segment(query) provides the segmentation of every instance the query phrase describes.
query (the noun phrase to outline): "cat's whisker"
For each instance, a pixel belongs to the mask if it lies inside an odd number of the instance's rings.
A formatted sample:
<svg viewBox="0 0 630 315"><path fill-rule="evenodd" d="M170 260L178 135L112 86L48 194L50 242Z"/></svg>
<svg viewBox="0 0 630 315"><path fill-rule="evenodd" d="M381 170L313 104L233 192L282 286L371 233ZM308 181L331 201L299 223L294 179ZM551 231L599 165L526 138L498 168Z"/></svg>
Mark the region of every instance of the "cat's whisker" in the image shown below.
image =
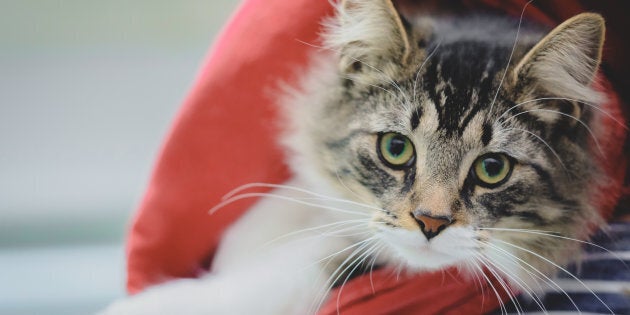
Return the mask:
<svg viewBox="0 0 630 315"><path fill-rule="evenodd" d="M505 265L497 261L493 260L486 256L482 256L481 259L492 265L512 282L516 284L523 289L523 290L537 305L541 310L541 311L546 312L546 309L542 303L543 303L539 296L535 293L536 291L529 286L526 281L519 278L518 276L507 271L509 269ZM530 277L539 279L541 278L537 277L518 263L512 260L510 262L517 266L526 272ZM513 257L505 256L509 258Z"/></svg>
<svg viewBox="0 0 630 315"><path fill-rule="evenodd" d="M384 87L373 84L367 84L367 85L384 91L392 96L398 100L399 102L404 103L404 100L401 99L400 95L399 95L392 91ZM357 80L349 76L345 75L340 75L340 77L354 82L358 82Z"/></svg>
<svg viewBox="0 0 630 315"><path fill-rule="evenodd" d="M475 252L471 252L470 256L468 257L472 257L475 259L465 259L460 262L459 261L459 265L457 265L459 273L464 275L464 276L468 277L472 275L478 277L477 271L479 270L474 266L478 266L478 263L476 259L482 255L477 251Z"/></svg>
<svg viewBox="0 0 630 315"><path fill-rule="evenodd" d="M546 230L531 229L511 228L504 228L484 227L477 227L478 230L501 231L511 232L509 231L518 232L530 232L545 233L551 235L562 235L558 232L557 232Z"/></svg>
<svg viewBox="0 0 630 315"><path fill-rule="evenodd" d="M333 200L338 198L328 196L300 187L283 184L278 184L258 182L252 182L237 187L230 191L222 197L222 201L228 199L241 192L251 188L264 188L283 189L295 191L318 197L324 199L328 199Z"/></svg>
<svg viewBox="0 0 630 315"><path fill-rule="evenodd" d="M508 314L507 310L502 298L497 289L489 277L486 275L481 266L487 267L484 261L480 260L480 256L475 256L471 257L478 263L473 265L479 270L479 273L485 280L494 293L500 306L501 312L501 314Z"/></svg>
<svg viewBox="0 0 630 315"><path fill-rule="evenodd" d="M348 235L337 234L337 232L344 232L347 230L364 228L370 221L369 219L353 219L351 220L347 220L330 223L298 230L287 233L277 237L271 240L266 242L263 246L268 246L280 240L291 237L296 235L310 232L314 232L319 230L328 228L329 230L333 228L338 227L349 225L350 226L340 230L330 231L326 231L322 233L318 233L311 237L324 236L335 236L342 237Z"/></svg>
<svg viewBox="0 0 630 315"><path fill-rule="evenodd" d="M340 306L339 304L344 287L351 275L355 272L358 267L364 264L365 260L369 258L373 253L376 249L376 245L372 243L372 247L366 250L359 256L355 258L353 262L348 263L348 267L355 265L349 272L345 270L340 273L340 275L345 273L347 274L342 284L341 284L337 294L337 309L338 315L340 312Z"/></svg>
<svg viewBox="0 0 630 315"><path fill-rule="evenodd" d="M486 260L488 265L492 265L496 270L499 275L505 276L510 283L512 283L521 288L521 292L523 292L529 296L540 309L542 311L546 313L546 309L542 303L543 303L539 296L535 292L525 281L519 278L515 275L513 275L506 271L507 267L499 262L483 257L482 259ZM514 298L518 300L518 295L513 292ZM522 311L523 311L522 306L520 306Z"/></svg>
<svg viewBox="0 0 630 315"><path fill-rule="evenodd" d="M376 239L374 236L365 240L358 242L351 246L347 247L344 251L350 248L356 247L351 254L349 254L339 266L333 271L329 277L325 282L326 284L323 289L323 292L330 292L330 291L334 285L348 269L353 265L348 262L353 260L369 246L374 246L370 242ZM318 301L318 305L317 310L323 304L326 294L321 294L322 300ZM335 256L328 256L326 259L330 258Z"/></svg>
<svg viewBox="0 0 630 315"><path fill-rule="evenodd" d="M565 171L569 171L568 170L558 153L543 139L539 136L532 132L521 128L517 128L513 127L505 130L516 130L521 131L533 136L544 144L551 152L557 159Z"/></svg>
<svg viewBox="0 0 630 315"><path fill-rule="evenodd" d="M349 58L366 66L379 73L385 81L397 89L400 94L404 99L403 103L408 102L407 96L402 89L399 84L395 82L392 78L379 69L361 60L350 56L346 56ZM296 41L308 46L319 49L332 51L337 53L342 54L341 50L330 47L326 47L309 43L296 39Z"/></svg>
<svg viewBox="0 0 630 315"><path fill-rule="evenodd" d="M419 77L422 70L426 64L434 54L439 48L441 44L441 41L436 44L436 46L431 52L424 60L421 64L416 73L413 83L413 90L412 88L414 101L417 102L418 100L416 91L418 80L419 82Z"/></svg>
<svg viewBox="0 0 630 315"><path fill-rule="evenodd" d="M490 249L494 250L498 253L509 259L512 259L517 261L516 265L529 274L544 283L546 283L550 286L557 292L561 292L572 304L579 313L580 310L576 303L565 290L560 287L555 281L532 265L526 261L500 247L493 244L489 242L481 242L485 245ZM531 269L535 274L528 270L522 265L524 265Z"/></svg>
<svg viewBox="0 0 630 315"><path fill-rule="evenodd" d="M328 260L326 267L332 259L330 259L340 254L353 248L355 248L344 260L342 263L337 266L337 267L324 282L326 285L319 289L318 295L316 295L321 297L312 305L311 310L315 310L319 309L324 302L333 285L338 279L333 280L332 278L336 276L339 271L343 268L345 264L360 252L366 247L370 245L370 242L375 240L377 238L374 236L367 239L362 240L350 245L345 248L325 257L314 262L305 268L309 268L322 262ZM313 311L308 313L314 313Z"/></svg>
<svg viewBox="0 0 630 315"><path fill-rule="evenodd" d="M550 264L556 268L560 270L575 280L582 286L598 300L611 314L615 314L612 310L596 293L581 280L576 276L565 268L561 266L547 258L535 252L525 248L499 239L495 239L496 241L517 249L519 249L537 257L542 260Z"/></svg>
<svg viewBox="0 0 630 315"><path fill-rule="evenodd" d="M526 233L567 240L595 247L606 252L614 257L623 264L626 268L630 270L630 266L627 265L624 259L614 252L600 245L587 241L569 237L558 234L560 233L541 230L520 229L500 228L479 228L479 230L499 231L508 232Z"/></svg>
<svg viewBox="0 0 630 315"><path fill-rule="evenodd" d="M466 260L462 261L463 268L468 272L468 275L472 277L475 281L475 285L479 285L479 289L481 290L482 300L482 301L481 305L482 309L485 303L485 297L484 286L481 278L479 274L478 273L479 269L475 259L470 259L472 260ZM471 256L479 256L476 253Z"/></svg>
<svg viewBox="0 0 630 315"><path fill-rule="evenodd" d="M496 279L503 290L508 296L512 303L515 307L519 314L522 312L522 307L519 302L517 298L518 295L514 292L510 285L502 278L502 273L497 271L495 266L489 263L490 261L481 257L479 261L481 262L492 275Z"/></svg>
<svg viewBox="0 0 630 315"><path fill-rule="evenodd" d="M317 293L311 303L308 309L307 314L316 314L326 300L332 287L333 286L329 285L330 275L328 275L325 280L323 277L326 276L326 272L321 272L317 277L318 281L314 282L317 283L323 283L322 287L317 287L316 290ZM322 266L322 270L326 270L334 259L328 259L324 265ZM323 281L321 282L318 280L323 278Z"/></svg>
<svg viewBox="0 0 630 315"><path fill-rule="evenodd" d="M355 243L344 248L332 254L326 256L314 262L313 263L313 264L317 264L334 257L353 248L362 246L367 243L375 240L377 236L371 236L373 237L356 242Z"/></svg>
<svg viewBox="0 0 630 315"><path fill-rule="evenodd" d="M324 233L316 236L325 237L347 237L365 235L371 235L371 232L367 231L357 232L353 233L341 234L342 233L350 230L354 228L347 228L347 229L339 231L337 231L333 233Z"/></svg>
<svg viewBox="0 0 630 315"><path fill-rule="evenodd" d="M480 261L481 257L481 253L476 253L471 256L470 264L474 270L474 274L478 279L482 294L483 295L482 306L485 301L485 294L484 288L486 287L485 282L493 291L496 296L500 306L503 310L505 307L503 301L499 295L492 282L488 278L485 273L482 267L485 265Z"/></svg>
<svg viewBox="0 0 630 315"><path fill-rule="evenodd" d="M572 115L555 110L547 109L532 109L530 110L522 111L507 118L510 119L515 118L521 115L532 112L546 112L553 113L564 116L570 118L574 120L580 124L588 131L595 143L597 147L600 154L604 156L605 154L598 140L593 132L589 126L584 122L578 118Z"/></svg>
<svg viewBox="0 0 630 315"><path fill-rule="evenodd" d="M267 197L272 198L279 199L313 207L337 212L342 213L357 215L367 217L371 215L363 212L349 210L336 207L333 207L304 201L291 197L269 193L244 193L232 197L219 203L208 211L209 215L214 213L225 206L239 200L243 199L259 197Z"/></svg>
<svg viewBox="0 0 630 315"><path fill-rule="evenodd" d="M507 62L504 70L498 87L491 104L489 112L492 112L493 107L501 90L503 84L511 62L515 51L517 46L523 19L526 9L534 0L529 0L523 7L521 12L513 45Z"/></svg>
<svg viewBox="0 0 630 315"><path fill-rule="evenodd" d="M369 206L367 201L364 200L362 196L360 196L360 195L345 184L340 175L338 170L336 168L335 173L336 177L341 186L342 186L349 192L357 198L357 200L362 201L357 205L364 205ZM379 211L386 212L383 208L374 207L374 209Z"/></svg>
<svg viewBox="0 0 630 315"><path fill-rule="evenodd" d="M309 190L299 187L281 184L262 183L256 182L242 185L234 189L226 194L222 199L223 202L233 197L240 192L252 188L265 188L284 189L299 192L321 198L321 200L325 200L337 202L354 205L361 207L375 210L383 212L387 212L384 209L370 205L366 203L362 203L346 199L335 197L329 196Z"/></svg>
<svg viewBox="0 0 630 315"><path fill-rule="evenodd" d="M384 248L386 246L382 244L379 244L372 259L369 273L370 283L373 295L376 291L374 286L373 277L373 272L375 264L378 258L378 257Z"/></svg>
<svg viewBox="0 0 630 315"><path fill-rule="evenodd" d="M497 119L498 120L503 117L512 110L520 106L531 103L543 101L559 101L557 100L566 101L580 103L600 112L612 120L617 124L627 130L630 130L625 123L621 122L617 119L611 114L600 107L594 104L576 99L569 98L563 97L540 97L542 98L537 98L524 101L516 104L512 106L503 112Z"/></svg>

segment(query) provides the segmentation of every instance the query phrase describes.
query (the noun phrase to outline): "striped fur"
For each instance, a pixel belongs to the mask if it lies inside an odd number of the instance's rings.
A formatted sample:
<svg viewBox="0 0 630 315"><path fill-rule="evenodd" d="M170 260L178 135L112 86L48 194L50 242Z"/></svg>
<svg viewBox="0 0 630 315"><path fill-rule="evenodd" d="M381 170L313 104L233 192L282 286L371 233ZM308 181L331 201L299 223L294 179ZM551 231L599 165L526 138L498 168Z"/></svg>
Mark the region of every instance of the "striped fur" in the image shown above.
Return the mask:
<svg viewBox="0 0 630 315"><path fill-rule="evenodd" d="M570 244L538 235L484 230L488 228L545 230L576 239L586 239L592 227L603 222L591 204L601 179L595 160L599 118L605 110L598 107L603 99L592 86L601 55L604 28L602 18L595 14L583 14L575 17L548 33L538 26L521 24L516 20L483 16L466 18L401 17L387 1L346 1L339 4L338 19L328 21L325 42L331 54L318 59L302 85L284 103L293 126L284 141L291 152L293 170L312 188L331 186L345 198L370 204L386 211L374 211L370 229L388 244L389 254L384 262L403 265L411 270L439 269L452 265L470 268L462 261L483 255L497 261L506 260L490 246L496 246L510 253L504 272L519 274L523 282L531 282L516 259L523 259L539 270L551 273L558 268L527 253L498 242L506 242L525 248L562 265L578 248L579 243ZM471 167L476 158L488 152L503 152L515 161L511 176L505 184L492 189L477 186L471 176ZM417 157L413 166L402 170L392 169L380 161L376 151L378 134L394 132L407 136L413 143ZM424 238L412 213L420 209L433 216L453 218L454 222L430 242Z"/></svg>
<svg viewBox="0 0 630 315"><path fill-rule="evenodd" d="M208 273L197 279L172 281L111 305L103 314L314 314L327 298L332 285L343 285L360 266L387 265L410 271L437 270L455 265L480 282L487 280L482 267L501 280L502 288L492 288L495 293L522 291L542 311L539 282L563 289L548 276L558 271L574 275L561 267L579 252L579 247L602 220L591 203L604 179L597 166L598 142L605 137L598 124L609 109L600 107L602 99L594 87L604 33L603 19L597 14L580 14L546 34L538 27L507 19L488 17L463 18L401 17L390 0L347 0L336 4L338 15L327 21L324 41L328 52L316 58L299 86L290 90L282 101L289 125L283 139L296 178L285 185L254 183L234 189L211 212L242 198L265 197L225 233ZM513 166L501 181L483 184L473 172L475 160L489 155ZM382 149L400 152L402 147L415 150L411 158L397 164L385 158ZM272 193L251 192L257 188L278 188ZM383 146L377 142L385 138L398 141ZM600 298L599 302L611 313L615 312ZM524 310L514 298L516 312ZM598 300L595 291L586 291Z"/></svg>

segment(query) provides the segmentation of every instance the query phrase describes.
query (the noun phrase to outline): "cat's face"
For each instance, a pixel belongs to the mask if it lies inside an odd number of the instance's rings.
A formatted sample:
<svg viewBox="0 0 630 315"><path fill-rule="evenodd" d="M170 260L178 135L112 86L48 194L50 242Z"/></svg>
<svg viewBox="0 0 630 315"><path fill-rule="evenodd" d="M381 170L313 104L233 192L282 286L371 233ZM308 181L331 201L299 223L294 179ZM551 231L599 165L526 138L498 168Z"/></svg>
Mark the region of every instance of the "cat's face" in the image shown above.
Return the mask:
<svg viewBox="0 0 630 315"><path fill-rule="evenodd" d="M393 259L413 269L436 269L451 265L472 266L483 259L519 266L518 259L529 258L539 270L554 269L537 255L557 261L572 247L534 231L549 231L569 237L585 238L591 223L598 218L590 202L597 178L592 148L596 140L596 115L585 103L597 102L597 94L589 88L599 63L603 32L603 20L597 15L581 15L563 24L542 39L524 29L521 40L515 45L515 28L504 29L511 41L483 33L484 25L471 21L448 27L423 20L422 27L414 27L402 20L388 1L347 1L341 9L340 21L328 35L332 46L340 52L340 70L323 102L310 112L312 122L306 127L312 154L320 170L348 197L381 209L372 211L371 227L376 235L389 246Z"/></svg>

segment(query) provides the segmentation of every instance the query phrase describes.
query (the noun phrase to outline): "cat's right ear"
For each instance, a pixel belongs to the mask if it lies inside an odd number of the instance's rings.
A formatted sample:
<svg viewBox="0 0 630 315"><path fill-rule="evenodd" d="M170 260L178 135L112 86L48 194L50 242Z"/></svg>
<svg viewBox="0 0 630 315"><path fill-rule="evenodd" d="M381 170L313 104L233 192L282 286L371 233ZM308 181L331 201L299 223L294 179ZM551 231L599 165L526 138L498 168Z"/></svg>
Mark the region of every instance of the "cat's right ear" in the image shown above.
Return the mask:
<svg viewBox="0 0 630 315"><path fill-rule="evenodd" d="M601 60L605 30L604 21L601 15L593 13L583 13L577 15L561 24L553 30L531 49L515 67L513 73L515 82L534 82L539 93L548 96L575 98L586 101L593 102L598 101L598 95L594 93L590 86L595 77Z"/></svg>
<svg viewBox="0 0 630 315"><path fill-rule="evenodd" d="M344 0L337 4L337 19L327 25L326 43L331 49L340 53L340 71L357 83L373 84L388 77L392 77L409 63L413 53L410 34L411 30L409 24L399 13L391 0Z"/></svg>

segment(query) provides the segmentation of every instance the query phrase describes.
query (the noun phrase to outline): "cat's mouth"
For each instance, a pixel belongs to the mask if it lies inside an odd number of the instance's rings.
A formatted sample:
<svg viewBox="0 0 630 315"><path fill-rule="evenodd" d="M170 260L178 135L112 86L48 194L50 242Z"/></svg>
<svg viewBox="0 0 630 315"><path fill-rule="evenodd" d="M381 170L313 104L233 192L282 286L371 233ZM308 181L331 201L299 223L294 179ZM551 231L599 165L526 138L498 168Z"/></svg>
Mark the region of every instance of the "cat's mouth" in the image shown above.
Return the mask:
<svg viewBox="0 0 630 315"><path fill-rule="evenodd" d="M383 229L380 234L383 241L388 244L391 249L392 255L390 263L402 263L407 266L410 270L423 271L428 271L437 270L452 266L459 265L475 256L478 250L478 245L474 240L474 233L472 229L463 227L450 228L428 241L426 237L420 233L403 229Z"/></svg>

